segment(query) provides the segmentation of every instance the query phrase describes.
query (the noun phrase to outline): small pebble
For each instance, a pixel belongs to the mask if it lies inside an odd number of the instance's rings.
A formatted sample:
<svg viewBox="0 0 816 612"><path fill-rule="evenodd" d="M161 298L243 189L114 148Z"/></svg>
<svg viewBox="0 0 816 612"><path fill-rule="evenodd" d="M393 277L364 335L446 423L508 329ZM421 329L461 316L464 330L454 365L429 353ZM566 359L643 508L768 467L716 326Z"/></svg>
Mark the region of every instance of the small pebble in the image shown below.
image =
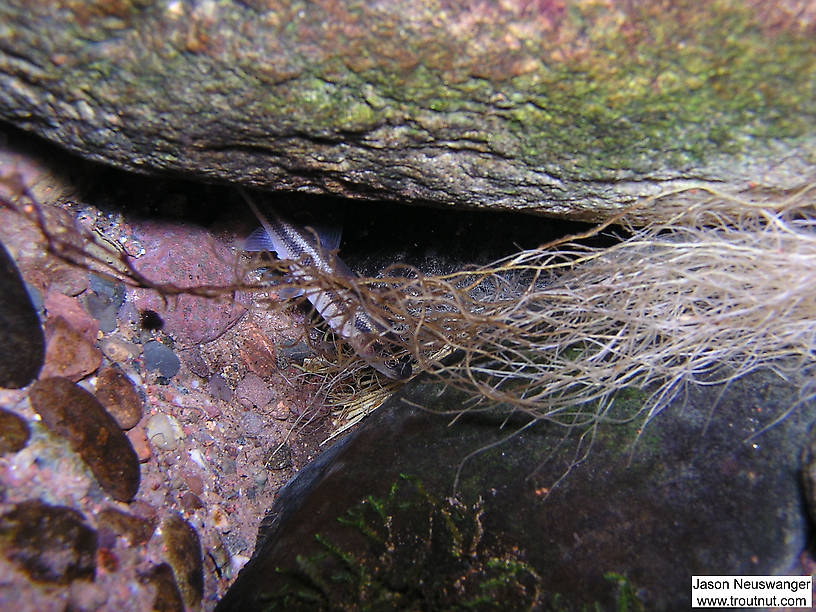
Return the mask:
<svg viewBox="0 0 816 612"><path fill-rule="evenodd" d="M208 381L208 390L213 397L221 400L227 402L231 401L232 397L232 391L222 376L218 374L214 374Z"/></svg>
<svg viewBox="0 0 816 612"><path fill-rule="evenodd" d="M188 491L182 496L181 501L182 508L188 513L192 513L201 508L203 508L203 504L200 498L196 495L190 491Z"/></svg>
<svg viewBox="0 0 816 612"><path fill-rule="evenodd" d="M97 339L99 327L96 321L82 306L77 298L70 297L50 288L45 297L44 306L49 319L60 317L73 329L83 335L88 341L93 342Z"/></svg>
<svg viewBox="0 0 816 612"><path fill-rule="evenodd" d="M140 480L140 471L138 458L131 444L114 419L93 395L65 378L44 378L35 383L28 392L33 409L40 414L44 426L51 432L68 440L72 448L85 462L102 488L117 501L131 502L138 489Z"/></svg>
<svg viewBox="0 0 816 612"><path fill-rule="evenodd" d="M26 420L15 413L0 407L0 456L22 450L26 445L30 437L30 431Z"/></svg>
<svg viewBox="0 0 816 612"><path fill-rule="evenodd" d="M248 408L256 407L261 408L265 407L275 399L275 394L263 380L255 374L250 372L238 383L235 392L236 397L242 405Z"/></svg>
<svg viewBox="0 0 816 612"><path fill-rule="evenodd" d="M100 532L111 532L117 536L124 537L131 546L140 546L148 542L155 530L156 522L124 512L111 506L100 511L96 517Z"/></svg>
<svg viewBox="0 0 816 612"><path fill-rule="evenodd" d="M125 433L138 457L139 463L144 463L148 461L152 455L148 439L143 424L140 423Z"/></svg>
<svg viewBox="0 0 816 612"><path fill-rule="evenodd" d="M241 424L245 433L250 436L257 436L263 429L264 422L262 418L256 413L249 411L243 414L241 418Z"/></svg>
<svg viewBox="0 0 816 612"><path fill-rule="evenodd" d="M182 599L181 593L175 579L172 568L166 562L154 567L148 572L140 576L141 583L151 585L156 589L156 594L152 608L154 611L167 612L184 612L184 605Z"/></svg>
<svg viewBox="0 0 816 612"><path fill-rule="evenodd" d="M77 579L93 579L96 565L97 534L85 521L83 515L74 509L62 506L52 506L37 500L29 500L18 504L0 517L0 548L6 558L26 572L32 580L39 582L67 584Z"/></svg>
<svg viewBox="0 0 816 612"><path fill-rule="evenodd" d="M45 364L41 373L41 377L51 377L58 376L67 378L73 381L78 381L94 371L101 365L102 353L83 334L72 328L63 317L49 318L46 324L46 347Z"/></svg>
<svg viewBox="0 0 816 612"><path fill-rule="evenodd" d="M253 472L252 477L254 483L258 488L262 488L266 483L268 479L268 474L266 468L259 468Z"/></svg>
<svg viewBox="0 0 816 612"><path fill-rule="evenodd" d="M91 289L94 293L119 307L123 303L125 295L125 287L124 283L118 280L91 273L89 275L89 284Z"/></svg>
<svg viewBox="0 0 816 612"><path fill-rule="evenodd" d="M173 570L182 599L185 605L190 608L197 607L203 596L203 566L201 545L198 534L192 526L178 515L171 514L162 523L163 544L167 551L167 558Z"/></svg>
<svg viewBox="0 0 816 612"><path fill-rule="evenodd" d="M180 370L180 360L172 350L160 342L151 340L144 344L143 349L146 370L158 370L162 377L171 378Z"/></svg>
<svg viewBox="0 0 816 612"><path fill-rule="evenodd" d="M184 438L184 432L180 423L172 416L161 413L151 416L147 421L145 428L145 432L150 443L160 450L166 451L176 449Z"/></svg>
<svg viewBox="0 0 816 612"><path fill-rule="evenodd" d="M109 302L104 298L99 296L94 293L88 293L83 300L86 310L97 320L100 330L104 333L112 333L117 327L117 313L120 306Z"/></svg>
<svg viewBox="0 0 816 612"><path fill-rule="evenodd" d="M212 506L209 515L211 524L221 532L228 532L231 528L230 522L226 512L218 506Z"/></svg>
<svg viewBox="0 0 816 612"><path fill-rule="evenodd" d="M95 395L106 409L116 420L122 429L131 429L142 419L143 402L129 378L116 366L102 368L97 377Z"/></svg>
<svg viewBox="0 0 816 612"><path fill-rule="evenodd" d="M110 360L115 363L123 364L138 355L139 349L138 345L115 338L107 338L101 342L101 349L104 355Z"/></svg>

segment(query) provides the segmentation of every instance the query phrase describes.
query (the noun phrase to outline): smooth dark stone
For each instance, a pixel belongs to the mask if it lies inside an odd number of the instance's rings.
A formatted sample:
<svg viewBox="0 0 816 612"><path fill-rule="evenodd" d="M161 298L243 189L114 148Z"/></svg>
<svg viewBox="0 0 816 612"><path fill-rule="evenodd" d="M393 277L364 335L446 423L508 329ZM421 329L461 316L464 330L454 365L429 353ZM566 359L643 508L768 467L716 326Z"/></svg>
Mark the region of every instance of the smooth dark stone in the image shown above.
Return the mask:
<svg viewBox="0 0 816 612"><path fill-rule="evenodd" d="M45 350L45 338L37 313L22 279L11 257L2 244L0 244L0 335L3 339L3 347L0 351L0 386L8 388L22 388L36 378L44 362Z"/></svg>
<svg viewBox="0 0 816 612"><path fill-rule="evenodd" d="M256 609L260 602L286 603L292 609L322 609L364 596L367 603L398 600L417 609L450 601L452 590L463 588L463 598L479 589L467 580L481 580L487 589L497 561L503 559L505 585L517 582L516 597L540 588L539 605L560 605L555 609L611 608L637 595L646 610L687 609L692 574L795 574L807 531L798 479L798 456L816 408L810 401L754 440L750 437L796 403L796 392L770 373L759 372L734 383L719 398L720 387L696 387L657 416L632 447L640 421L626 426L603 425L582 439L543 421L523 431L525 416L513 417L500 429L503 418L487 412L467 414L450 426L451 417L427 411L460 411L467 395L422 378L408 385L354 431L305 468L283 489L264 521L253 557L220 603L218 611ZM625 391L618 398L618 408L636 409L643 394ZM475 577L463 573L462 559L451 553L459 545ZM458 506L447 503L459 468Z"/></svg>
<svg viewBox="0 0 816 612"><path fill-rule="evenodd" d="M177 355L169 348L160 342L151 340L145 343L143 349L146 369L151 370L158 370L161 376L167 378L171 378L180 370L180 361Z"/></svg>

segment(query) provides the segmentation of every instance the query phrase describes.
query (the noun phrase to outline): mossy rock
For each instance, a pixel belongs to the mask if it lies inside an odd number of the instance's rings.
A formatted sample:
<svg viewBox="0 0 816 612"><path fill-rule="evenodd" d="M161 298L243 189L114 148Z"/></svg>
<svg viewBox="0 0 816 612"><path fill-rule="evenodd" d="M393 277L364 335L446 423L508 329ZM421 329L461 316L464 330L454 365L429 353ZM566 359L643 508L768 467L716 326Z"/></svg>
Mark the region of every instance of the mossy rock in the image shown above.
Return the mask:
<svg viewBox="0 0 816 612"><path fill-rule="evenodd" d="M258 187L481 208L514 209L586 220L605 218L644 197L693 186L712 186L735 193L785 192L805 185L815 160L816 13L809 10L795 12L785 3L659 1L598 3L581 1L464 4L366 1L312 5L292 0L211 2L198 5L169 1L77 2L36 3L8 0L0 5L0 108L0 117L87 157L136 171L184 173L208 180L230 181ZM669 215L678 198L667 197L651 205L645 217Z"/></svg>

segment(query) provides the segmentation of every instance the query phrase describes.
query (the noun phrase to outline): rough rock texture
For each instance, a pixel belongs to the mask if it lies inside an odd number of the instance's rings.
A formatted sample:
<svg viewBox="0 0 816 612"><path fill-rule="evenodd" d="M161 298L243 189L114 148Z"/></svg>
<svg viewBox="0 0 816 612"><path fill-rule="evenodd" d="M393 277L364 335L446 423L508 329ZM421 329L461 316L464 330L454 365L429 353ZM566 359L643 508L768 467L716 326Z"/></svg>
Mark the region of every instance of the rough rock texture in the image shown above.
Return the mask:
<svg viewBox="0 0 816 612"><path fill-rule="evenodd" d="M638 198L694 184L715 185L734 191L793 189L807 182L815 160L816 6L795 0L701 3L679 0L642 2L567 0L468 3L406 0L353 2L274 0L181 3L173 0L100 2L4 0L0 12L0 117L91 158L139 171L183 171L206 179L229 180L266 188L335 193L353 197L427 201L463 206L510 208L595 220Z"/></svg>

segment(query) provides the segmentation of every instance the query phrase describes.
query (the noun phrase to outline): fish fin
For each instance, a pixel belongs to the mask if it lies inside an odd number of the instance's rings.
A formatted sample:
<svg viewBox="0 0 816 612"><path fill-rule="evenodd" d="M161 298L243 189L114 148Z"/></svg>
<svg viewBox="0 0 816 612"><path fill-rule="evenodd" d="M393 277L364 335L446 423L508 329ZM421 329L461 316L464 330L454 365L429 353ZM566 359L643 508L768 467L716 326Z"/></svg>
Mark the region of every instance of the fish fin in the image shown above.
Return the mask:
<svg viewBox="0 0 816 612"><path fill-rule="evenodd" d="M275 291L280 299L293 299L302 296L305 292L303 288L294 286L288 285L284 283L275 287Z"/></svg>
<svg viewBox="0 0 816 612"><path fill-rule="evenodd" d="M250 252L263 251L277 253L277 249L273 239L269 235L263 227L259 227L248 235L243 242L243 249Z"/></svg>
<svg viewBox="0 0 816 612"><path fill-rule="evenodd" d="M310 224L305 227L306 232L313 237L316 233L321 248L325 251L332 251L338 249L342 235L342 226L329 226Z"/></svg>

